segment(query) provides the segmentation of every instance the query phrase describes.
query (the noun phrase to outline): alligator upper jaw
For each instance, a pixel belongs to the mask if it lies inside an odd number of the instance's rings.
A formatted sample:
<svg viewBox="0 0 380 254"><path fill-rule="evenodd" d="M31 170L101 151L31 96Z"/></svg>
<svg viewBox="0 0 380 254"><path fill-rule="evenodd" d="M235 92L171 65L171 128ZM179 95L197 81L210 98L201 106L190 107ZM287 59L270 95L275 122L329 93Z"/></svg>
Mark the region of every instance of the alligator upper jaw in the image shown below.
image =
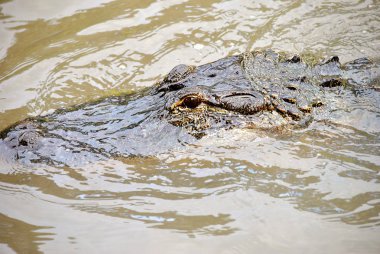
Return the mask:
<svg viewBox="0 0 380 254"><path fill-rule="evenodd" d="M193 110L199 108L203 105L205 105L222 110L239 113L245 115L252 115L269 108L271 104L267 97L263 96L261 93L249 91L242 91L238 92L234 91L228 93L218 94L211 96L206 94L200 93L194 93L183 96L178 100L169 106L169 111L171 112L179 110L179 111L186 110Z"/></svg>

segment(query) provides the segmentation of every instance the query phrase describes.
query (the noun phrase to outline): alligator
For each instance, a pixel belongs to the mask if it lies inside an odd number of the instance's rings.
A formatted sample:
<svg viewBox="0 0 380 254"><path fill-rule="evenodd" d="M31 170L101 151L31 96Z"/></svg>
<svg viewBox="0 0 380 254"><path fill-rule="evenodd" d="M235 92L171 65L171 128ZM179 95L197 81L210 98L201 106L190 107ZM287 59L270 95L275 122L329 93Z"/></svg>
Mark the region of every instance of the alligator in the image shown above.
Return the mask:
<svg viewBox="0 0 380 254"><path fill-rule="evenodd" d="M358 89L378 89L379 73L379 65L367 58L361 58L342 65L336 56L318 61L270 50L261 50L223 58L214 62L199 66L179 65L175 67L160 81L150 88L138 93L110 97L66 109L56 110L53 114L26 119L11 126L0 132L0 152L6 156L27 163L47 163L57 165L71 165L96 159L123 156L148 156L193 142L220 129L243 128L252 128L268 131L288 130L305 127L315 120L327 119L334 109L350 102L350 98L340 96L343 89L353 96Z"/></svg>

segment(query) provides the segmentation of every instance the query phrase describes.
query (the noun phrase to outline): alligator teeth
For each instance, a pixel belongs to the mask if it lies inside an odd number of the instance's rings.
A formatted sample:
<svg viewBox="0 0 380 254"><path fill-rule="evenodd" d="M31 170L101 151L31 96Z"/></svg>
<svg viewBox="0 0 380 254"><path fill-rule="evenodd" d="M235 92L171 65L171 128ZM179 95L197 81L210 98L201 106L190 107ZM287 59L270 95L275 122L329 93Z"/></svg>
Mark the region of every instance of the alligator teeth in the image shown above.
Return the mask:
<svg viewBox="0 0 380 254"><path fill-rule="evenodd" d="M311 107L306 104L301 104L303 105L298 105L299 109L305 112L311 112Z"/></svg>
<svg viewBox="0 0 380 254"><path fill-rule="evenodd" d="M318 99L314 100L312 103L312 107L319 107L323 105L323 102Z"/></svg>
<svg viewBox="0 0 380 254"><path fill-rule="evenodd" d="M278 94L274 93L270 95L273 99L276 99L280 96Z"/></svg>

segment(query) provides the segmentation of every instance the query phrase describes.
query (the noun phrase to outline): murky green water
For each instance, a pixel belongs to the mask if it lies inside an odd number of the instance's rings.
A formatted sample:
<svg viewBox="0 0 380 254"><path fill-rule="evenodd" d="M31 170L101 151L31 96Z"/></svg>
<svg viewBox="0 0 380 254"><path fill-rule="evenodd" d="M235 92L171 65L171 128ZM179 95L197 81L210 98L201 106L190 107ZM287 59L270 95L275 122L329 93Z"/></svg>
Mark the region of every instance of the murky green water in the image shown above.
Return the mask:
<svg viewBox="0 0 380 254"><path fill-rule="evenodd" d="M206 137L195 144L151 158L119 158L91 163L75 168L32 167L0 160L0 253L304 253L380 253L380 103L371 108L362 96L350 110L343 109L334 113L336 117L333 124L316 123L307 129L285 134L262 133L252 130L233 130ZM380 1L248 1L242 0L220 1L136 1L86 0L82 1L14 0L0 2L0 129L21 119L109 95L135 91L151 85L178 63L199 65L226 56L254 49L271 47L276 50L322 55L339 55L342 62L365 56L380 59Z"/></svg>

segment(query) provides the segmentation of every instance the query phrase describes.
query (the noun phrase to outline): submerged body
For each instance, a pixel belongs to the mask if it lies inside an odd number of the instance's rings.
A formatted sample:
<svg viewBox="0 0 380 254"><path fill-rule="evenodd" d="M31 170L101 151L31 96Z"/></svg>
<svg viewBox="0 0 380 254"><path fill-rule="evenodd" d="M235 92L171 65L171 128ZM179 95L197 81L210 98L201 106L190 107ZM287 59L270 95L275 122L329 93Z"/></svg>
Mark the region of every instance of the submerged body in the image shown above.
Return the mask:
<svg viewBox="0 0 380 254"><path fill-rule="evenodd" d="M110 156L151 155L191 142L217 129L227 129L235 127L255 128L269 130L307 126L312 120L328 120L331 112L336 108L350 102L350 98L340 96L338 92L342 89L353 91L350 96L354 96L359 89L371 89L376 93L373 84L379 80L379 66L364 58L342 65L336 57L314 64L307 64L298 56L288 56L268 50L228 57L198 67L183 65L177 66L160 82L149 90L139 94L108 98L67 110L59 110L50 115L25 120L5 130L0 133L0 148L5 156L15 158L27 163L32 162L42 162L51 164L74 164Z"/></svg>

